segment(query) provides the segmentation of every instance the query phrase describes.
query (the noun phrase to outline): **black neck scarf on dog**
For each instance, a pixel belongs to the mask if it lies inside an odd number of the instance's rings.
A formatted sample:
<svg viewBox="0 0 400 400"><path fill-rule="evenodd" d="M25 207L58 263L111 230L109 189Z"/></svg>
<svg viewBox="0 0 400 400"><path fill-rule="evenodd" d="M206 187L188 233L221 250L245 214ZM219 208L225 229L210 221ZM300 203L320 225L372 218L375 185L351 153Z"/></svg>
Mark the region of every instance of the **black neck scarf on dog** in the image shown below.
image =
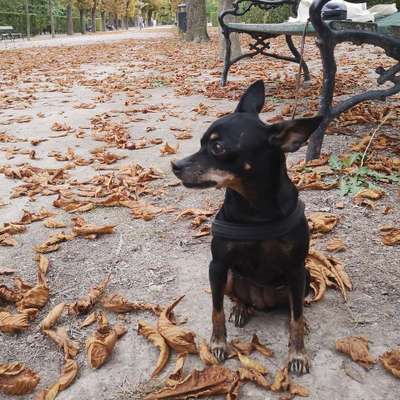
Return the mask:
<svg viewBox="0 0 400 400"><path fill-rule="evenodd" d="M292 230L300 221L303 217L305 208L304 203L300 200L298 200L297 206L293 212L284 218L260 224L244 224L229 222L222 219L218 212L212 223L212 232L213 236L219 238L227 240L248 241L266 240L277 239L283 236Z"/></svg>

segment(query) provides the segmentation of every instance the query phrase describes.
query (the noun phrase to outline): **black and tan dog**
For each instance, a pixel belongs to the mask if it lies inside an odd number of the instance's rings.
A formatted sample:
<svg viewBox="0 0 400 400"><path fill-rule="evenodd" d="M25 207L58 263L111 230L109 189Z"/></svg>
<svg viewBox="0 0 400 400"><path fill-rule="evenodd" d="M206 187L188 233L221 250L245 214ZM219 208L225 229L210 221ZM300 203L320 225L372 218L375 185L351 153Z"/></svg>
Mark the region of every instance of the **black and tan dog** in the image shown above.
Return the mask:
<svg viewBox="0 0 400 400"><path fill-rule="evenodd" d="M257 81L246 91L234 112L215 121L202 137L200 150L191 156L172 163L173 172L188 188L226 187L225 200L213 223L212 258L209 268L209 276L213 301L211 350L220 361L225 358L227 351L225 319L223 304L224 292L237 300L232 313L236 326L244 326L253 308L263 310L285 304L290 304L289 349L288 367L291 371L299 373L308 372L310 364L304 348L304 334L303 303L309 284L304 264L309 245L309 234L307 222L304 215L304 205L298 198L298 191L287 175L284 153L298 150L321 122L321 117L301 119L267 125L260 120L258 115L264 106L265 94L263 81Z"/></svg>

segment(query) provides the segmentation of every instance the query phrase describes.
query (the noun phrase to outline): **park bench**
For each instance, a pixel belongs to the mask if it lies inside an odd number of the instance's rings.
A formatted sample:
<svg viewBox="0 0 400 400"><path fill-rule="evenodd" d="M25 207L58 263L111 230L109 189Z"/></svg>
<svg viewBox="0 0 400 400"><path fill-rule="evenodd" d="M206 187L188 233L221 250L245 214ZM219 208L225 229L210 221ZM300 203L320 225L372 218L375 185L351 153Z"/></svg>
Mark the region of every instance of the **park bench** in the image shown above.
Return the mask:
<svg viewBox="0 0 400 400"><path fill-rule="evenodd" d="M400 92L400 12L391 15L380 19L373 23L367 23L353 22L348 20L324 21L321 16L322 8L331 0L314 0L310 8L309 14L311 23L306 27L305 23L254 24L231 22L232 16L237 17L243 16L254 7L269 11L285 5L291 6L293 16L297 16L297 11L299 0L236 0L233 9L223 11L218 17L225 40L226 50L221 84L226 85L229 68L235 63L245 58L253 57L259 54L270 57L302 64L305 82L310 79L308 67L293 43L292 36L300 36L304 34L316 37L316 42L320 52L323 69L323 84L320 100L320 113L324 118L320 126L310 139L307 152L307 160L318 158L320 154L325 131L331 121L342 113L361 102L368 100L384 100L388 97ZM335 46L344 42L349 42L357 45L368 44L382 48L388 56L394 59L394 65L386 70L381 65L376 68L378 85L388 84L382 89L369 90L340 101L333 107L333 98L337 68L335 56ZM231 48L230 33L241 33L251 36L250 51L231 60ZM286 37L286 42L294 57L289 57L269 52L270 46L269 39L283 35ZM354 4L362 1L352 0Z"/></svg>
<svg viewBox="0 0 400 400"><path fill-rule="evenodd" d="M14 26L0 26L0 39L3 40L7 40L9 39L14 40L18 38L23 38L23 34L15 31L16 30L12 27Z"/></svg>

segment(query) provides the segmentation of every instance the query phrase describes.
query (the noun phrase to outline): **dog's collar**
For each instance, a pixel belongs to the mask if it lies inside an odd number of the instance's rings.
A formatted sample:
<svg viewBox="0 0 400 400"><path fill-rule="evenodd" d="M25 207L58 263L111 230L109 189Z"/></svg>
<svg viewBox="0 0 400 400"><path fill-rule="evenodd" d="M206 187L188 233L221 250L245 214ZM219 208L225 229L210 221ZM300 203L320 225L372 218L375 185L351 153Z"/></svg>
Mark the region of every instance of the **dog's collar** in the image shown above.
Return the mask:
<svg viewBox="0 0 400 400"><path fill-rule="evenodd" d="M222 219L218 213L212 223L212 233L214 237L227 240L246 241L266 240L277 239L283 236L292 230L300 221L304 214L304 203L300 200L298 200L297 206L293 212L284 218L260 224L244 224L229 222Z"/></svg>

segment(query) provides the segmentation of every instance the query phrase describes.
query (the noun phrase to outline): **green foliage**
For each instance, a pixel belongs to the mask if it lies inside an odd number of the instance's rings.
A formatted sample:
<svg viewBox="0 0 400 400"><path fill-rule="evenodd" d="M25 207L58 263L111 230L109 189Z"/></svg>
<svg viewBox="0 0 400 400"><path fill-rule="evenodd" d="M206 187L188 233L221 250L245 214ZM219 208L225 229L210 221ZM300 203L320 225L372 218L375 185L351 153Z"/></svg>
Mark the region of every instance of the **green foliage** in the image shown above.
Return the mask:
<svg viewBox="0 0 400 400"><path fill-rule="evenodd" d="M337 155L332 155L329 160L329 165L333 171L337 173L340 177L339 184L339 190L343 196L349 195L354 196L361 190L365 188L379 188L375 183L385 183L400 184L400 177L397 173L387 174L373 170L365 166L360 166L357 164L361 162L363 154L359 152L351 152L346 158L340 159Z"/></svg>

